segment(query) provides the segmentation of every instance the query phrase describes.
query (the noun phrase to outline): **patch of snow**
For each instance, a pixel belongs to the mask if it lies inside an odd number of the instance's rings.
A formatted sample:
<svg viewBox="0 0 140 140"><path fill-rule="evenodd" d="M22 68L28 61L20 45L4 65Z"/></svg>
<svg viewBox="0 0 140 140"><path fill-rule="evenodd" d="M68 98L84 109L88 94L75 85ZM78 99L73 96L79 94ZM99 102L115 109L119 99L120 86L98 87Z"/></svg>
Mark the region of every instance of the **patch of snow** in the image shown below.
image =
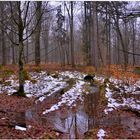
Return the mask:
<svg viewBox="0 0 140 140"><path fill-rule="evenodd" d="M37 76L33 76L33 73L31 78L33 78L37 81L36 82L34 85L32 82L28 81L26 81L24 86L25 90L26 93L30 93L33 94L33 95L38 97L43 95L47 93L47 94L50 93L54 92L60 89L65 87L66 83L67 82L60 81L60 79L56 79L52 77L47 75L47 73L43 72L41 74L36 77Z"/></svg>
<svg viewBox="0 0 140 140"><path fill-rule="evenodd" d="M38 100L41 102L47 97L43 96L41 98L40 96Z"/></svg>
<svg viewBox="0 0 140 140"><path fill-rule="evenodd" d="M127 85L126 86L124 82L123 84L121 80L113 79L114 78L110 78L110 80L115 87L116 85L116 88L120 89L121 92L116 92L110 89L108 84L107 88L106 86L106 91L105 96L108 100L108 104L106 109L104 111L105 114L109 114L107 113L113 111L113 109L118 109L116 108L127 106L128 108L137 109L135 110L140 110L140 106L139 101L132 96L133 97L129 98L129 95L138 94L140 94L140 91L135 91L138 86L135 85L137 84L131 85L132 84ZM123 102L119 103L121 102L118 103L116 98L115 100L112 96L114 94L122 94L122 97L121 98ZM126 98L125 95L123 98L123 94L127 94ZM122 89L123 86L123 91Z"/></svg>
<svg viewBox="0 0 140 140"><path fill-rule="evenodd" d="M140 89L140 80L138 80L135 84L135 86L139 87Z"/></svg>
<svg viewBox="0 0 140 140"><path fill-rule="evenodd" d="M55 110L60 109L58 108L64 104L67 104L65 105L72 107L76 105L74 104L76 101L77 100L83 101L82 94L83 90L84 92L83 85L86 83L83 81L77 81L74 87L73 87L64 94L62 95L61 99L58 103L54 105L49 109L48 109L42 113L45 114Z"/></svg>
<svg viewBox="0 0 140 140"><path fill-rule="evenodd" d="M53 93L58 90L65 87L66 86L66 82L62 79L61 81L60 78L57 78L57 79L47 75L47 72L42 71L39 73L35 72L31 72L29 73L31 78L31 79L35 80L35 83L30 82L32 81L26 80L24 86L25 93L27 93L27 97L31 97L34 96L39 97L45 95L43 94ZM16 92L19 86L19 84L18 80L14 80L16 79L14 75L12 75L9 79L5 81L6 83L7 81L8 85L3 85L5 84L0 85L0 93L7 92L9 96L10 95L14 92Z"/></svg>
<svg viewBox="0 0 140 140"><path fill-rule="evenodd" d="M66 77L67 76L70 78L74 78L78 79L83 80L83 79L86 75L80 72L76 71L73 72L69 71L65 71L60 73L61 75Z"/></svg>
<svg viewBox="0 0 140 140"><path fill-rule="evenodd" d="M28 130L29 129L33 127L30 125L27 126Z"/></svg>
<svg viewBox="0 0 140 140"><path fill-rule="evenodd" d="M26 97L30 98L34 95L31 94L26 94Z"/></svg>
<svg viewBox="0 0 140 140"><path fill-rule="evenodd" d="M54 104L56 105L53 105L50 109L43 112L43 114L46 114L52 111L59 109L60 104L59 106L59 104Z"/></svg>
<svg viewBox="0 0 140 140"><path fill-rule="evenodd" d="M113 111L113 108L106 108L108 109L104 109L104 113L107 114L109 114L107 113Z"/></svg>
<svg viewBox="0 0 140 140"><path fill-rule="evenodd" d="M17 126L16 124L15 129L17 130L26 131L26 128L25 127Z"/></svg>
<svg viewBox="0 0 140 140"><path fill-rule="evenodd" d="M103 136L104 137L106 133L103 129L99 129L98 134L97 132L97 136L99 140L103 140Z"/></svg>
<svg viewBox="0 0 140 140"><path fill-rule="evenodd" d="M7 119L3 117L4 118L0 118L3 120Z"/></svg>
<svg viewBox="0 0 140 140"><path fill-rule="evenodd" d="M97 76L95 75L94 79L101 82L102 83L103 83L105 78L101 76Z"/></svg>

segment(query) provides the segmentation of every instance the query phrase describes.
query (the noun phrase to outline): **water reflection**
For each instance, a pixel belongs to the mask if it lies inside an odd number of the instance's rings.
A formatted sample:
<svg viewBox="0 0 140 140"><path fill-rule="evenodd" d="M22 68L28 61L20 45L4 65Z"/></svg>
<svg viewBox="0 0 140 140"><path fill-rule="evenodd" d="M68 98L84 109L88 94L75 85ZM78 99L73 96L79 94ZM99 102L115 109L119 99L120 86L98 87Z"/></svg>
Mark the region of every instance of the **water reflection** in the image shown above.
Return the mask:
<svg viewBox="0 0 140 140"><path fill-rule="evenodd" d="M94 127L97 123L95 122L97 113L97 108L99 96L99 92L98 88L94 87L91 87L91 93L89 94L85 97L85 100L81 105L80 104L74 112L72 109L66 111L64 115L63 112L59 111L52 113L52 116L49 116L48 119L50 122L51 124L52 122L55 128L55 129L61 131L63 134L63 138L67 138L72 139L81 138L83 137L85 132L86 132L90 129Z"/></svg>
<svg viewBox="0 0 140 140"><path fill-rule="evenodd" d="M55 129L61 131L59 132L63 132L63 138L75 139L76 138L82 137L82 136L88 129L88 115L82 110L82 106L80 106L80 108L76 111L69 110L67 113L67 114L64 118L61 113L62 112L56 112L56 113L49 117L50 119L48 120L52 123L53 122Z"/></svg>

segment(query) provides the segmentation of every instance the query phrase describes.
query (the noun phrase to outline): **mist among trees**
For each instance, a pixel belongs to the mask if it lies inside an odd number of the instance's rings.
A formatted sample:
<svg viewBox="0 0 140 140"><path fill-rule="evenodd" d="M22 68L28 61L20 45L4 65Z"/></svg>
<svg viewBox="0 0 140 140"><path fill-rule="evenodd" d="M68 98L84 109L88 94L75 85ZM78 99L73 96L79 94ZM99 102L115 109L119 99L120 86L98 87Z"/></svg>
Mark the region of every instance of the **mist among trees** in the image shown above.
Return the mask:
<svg viewBox="0 0 140 140"><path fill-rule="evenodd" d="M139 118L140 114L140 95L140 60L140 2L130 1L132 2L124 1L56 1L0 1L0 93L0 115L7 116L0 119L0 138L63 138L69 139L82 138L129 138L140 138L139 130L140 122ZM131 119L127 121L128 115ZM17 133L22 131L26 133Z"/></svg>

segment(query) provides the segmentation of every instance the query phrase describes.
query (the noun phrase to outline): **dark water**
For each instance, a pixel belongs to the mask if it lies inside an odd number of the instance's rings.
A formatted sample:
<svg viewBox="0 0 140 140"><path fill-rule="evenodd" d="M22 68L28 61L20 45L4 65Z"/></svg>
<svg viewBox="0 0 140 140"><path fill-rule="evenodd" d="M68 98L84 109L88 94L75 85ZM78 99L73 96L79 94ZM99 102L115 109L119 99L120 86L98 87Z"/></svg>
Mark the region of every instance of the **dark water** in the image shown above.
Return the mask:
<svg viewBox="0 0 140 140"><path fill-rule="evenodd" d="M45 121L51 125L56 132L60 132L62 134L62 138L67 139L73 139L80 138L84 138L84 134L89 130L98 126L98 125L109 126L121 125L129 131L138 131L136 130L140 129L140 120L135 117L128 117L121 115L122 116L117 116L107 119L106 118L104 119L99 120L97 117L98 112L97 108L99 101L100 96L99 91L100 90L96 87L92 87L90 88L90 92L89 94L85 96L85 100L79 105L77 105L76 109L57 110L58 111L47 113L49 114L44 115L43 125L44 123L45 125ZM35 119L37 121L42 121L40 116L37 115L36 108L32 109L25 112L25 116L26 120L31 120Z"/></svg>
<svg viewBox="0 0 140 140"><path fill-rule="evenodd" d="M91 93L87 95L86 94L85 100L82 104L78 105L75 110L71 109L70 109L64 112L66 113L61 112L61 110L53 113L48 114L47 117L49 122L53 124L55 130L60 132L63 133L63 138L67 139L83 138L85 132L86 132L90 129L94 127L94 125L96 125L95 119L97 111L96 113L96 111L97 101L98 103L99 89L96 87L91 87Z"/></svg>

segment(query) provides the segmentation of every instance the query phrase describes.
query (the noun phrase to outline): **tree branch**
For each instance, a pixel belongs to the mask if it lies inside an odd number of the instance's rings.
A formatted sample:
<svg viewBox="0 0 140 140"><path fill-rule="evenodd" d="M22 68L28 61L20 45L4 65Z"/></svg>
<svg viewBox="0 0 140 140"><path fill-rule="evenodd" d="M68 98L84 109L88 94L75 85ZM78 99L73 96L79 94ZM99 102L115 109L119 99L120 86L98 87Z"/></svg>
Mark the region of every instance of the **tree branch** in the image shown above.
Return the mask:
<svg viewBox="0 0 140 140"><path fill-rule="evenodd" d="M119 49L119 51L129 54L134 55L140 56L140 54L127 51L126 51Z"/></svg>

